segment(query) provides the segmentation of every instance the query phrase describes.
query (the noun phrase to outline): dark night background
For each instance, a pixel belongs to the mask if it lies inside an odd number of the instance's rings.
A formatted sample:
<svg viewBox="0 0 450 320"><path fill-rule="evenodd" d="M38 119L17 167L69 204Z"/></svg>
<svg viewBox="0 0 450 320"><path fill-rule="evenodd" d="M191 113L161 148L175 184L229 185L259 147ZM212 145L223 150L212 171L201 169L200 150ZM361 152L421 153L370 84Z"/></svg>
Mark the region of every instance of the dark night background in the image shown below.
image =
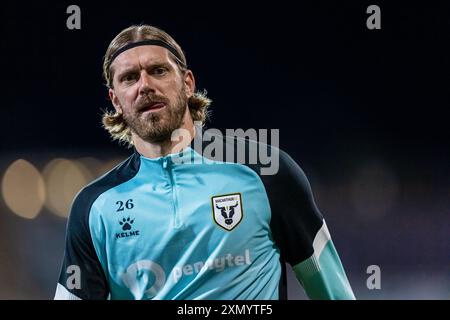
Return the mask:
<svg viewBox="0 0 450 320"><path fill-rule="evenodd" d="M213 100L210 128L280 129L280 146L298 162L309 178L318 205L325 217L357 298L368 299L450 299L450 134L447 108L450 104L450 6L449 2L395 3L340 1L277 2L248 4L242 2L187 2L183 4L151 1L98 2L66 1L23 3L5 1L0 7L1 95L0 177L10 164L21 157L41 171L52 158L94 157L99 161L125 157L130 151L111 141L107 132L101 128L101 110L110 107L102 75L102 58L110 41L118 32L132 24L146 23L160 27L172 35L185 51L188 63L196 78L198 89L206 89ZM55 216L46 208L33 220L16 216L0 196L0 299L47 299L53 297L63 251L65 218ZM369 290L366 286L366 267L373 264L381 266L382 290ZM75 3L81 7L81 30L68 30L66 7ZM368 30L366 7L375 3L381 7L381 30ZM291 277L290 299L303 299L304 295Z"/></svg>

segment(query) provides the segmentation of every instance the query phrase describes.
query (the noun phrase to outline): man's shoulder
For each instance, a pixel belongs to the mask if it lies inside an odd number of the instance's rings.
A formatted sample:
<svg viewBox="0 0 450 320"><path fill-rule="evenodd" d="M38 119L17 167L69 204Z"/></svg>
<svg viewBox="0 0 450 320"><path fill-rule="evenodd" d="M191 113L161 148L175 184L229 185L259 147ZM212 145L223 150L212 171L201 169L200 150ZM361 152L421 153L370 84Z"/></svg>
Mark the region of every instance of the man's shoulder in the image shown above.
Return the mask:
<svg viewBox="0 0 450 320"><path fill-rule="evenodd" d="M294 185L303 190L308 191L310 187L308 179L300 164L286 151L280 148L278 144L274 145L259 141L242 138L228 137L228 144L235 144L235 151L245 150L245 165L249 167L258 174L266 186L275 187L277 186L284 190L287 186ZM253 162L249 159L252 159L252 154L257 156L253 156ZM239 145L244 146L242 149Z"/></svg>
<svg viewBox="0 0 450 320"><path fill-rule="evenodd" d="M72 211L89 210L92 205L99 196L112 189L133 178L139 170L140 158L135 152L133 154L110 170L81 189L75 197L72 207Z"/></svg>
<svg viewBox="0 0 450 320"><path fill-rule="evenodd" d="M275 145L260 141L242 138L235 138L235 142L238 147L241 144L245 145L246 155L246 160L251 160L252 154L257 154L252 158L256 159L256 163L248 163L248 166L253 168L255 171L259 172L261 176L270 176L273 178L278 178L282 179L287 177L294 173L299 173L303 174L303 171L297 161L294 160L288 152L279 147L278 142Z"/></svg>
<svg viewBox="0 0 450 320"><path fill-rule="evenodd" d="M298 165L287 152L279 147L279 138L275 135L271 135L270 140L267 135L245 135L241 133L232 135L224 135L218 130L214 131L208 130L202 133L202 142L194 142L194 149L208 158L215 161L224 162L238 163L249 167L261 175L280 176L288 174L289 170L297 170L301 168ZM203 151L217 150L214 155Z"/></svg>

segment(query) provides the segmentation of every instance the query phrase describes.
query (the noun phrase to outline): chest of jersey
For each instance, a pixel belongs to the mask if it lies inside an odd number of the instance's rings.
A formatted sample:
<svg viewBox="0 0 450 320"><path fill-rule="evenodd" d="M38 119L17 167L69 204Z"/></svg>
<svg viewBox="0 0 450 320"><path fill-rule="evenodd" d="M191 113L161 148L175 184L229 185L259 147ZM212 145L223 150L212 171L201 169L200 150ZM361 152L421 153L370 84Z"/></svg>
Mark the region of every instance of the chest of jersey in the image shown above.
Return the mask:
<svg viewBox="0 0 450 320"><path fill-rule="evenodd" d="M132 179L100 196L93 206L91 216L91 232L98 237L96 249L102 264L110 278L111 293L125 298L130 294L135 298L189 298L180 294L180 288L196 288L197 284L208 278L208 284L213 283L215 278L226 279L237 279L252 268L265 265L270 260L277 261L277 253L270 236L270 206L262 183L257 175L247 167L237 164L189 164L177 165L151 161L143 161L137 175ZM187 295L189 290L184 289Z"/></svg>

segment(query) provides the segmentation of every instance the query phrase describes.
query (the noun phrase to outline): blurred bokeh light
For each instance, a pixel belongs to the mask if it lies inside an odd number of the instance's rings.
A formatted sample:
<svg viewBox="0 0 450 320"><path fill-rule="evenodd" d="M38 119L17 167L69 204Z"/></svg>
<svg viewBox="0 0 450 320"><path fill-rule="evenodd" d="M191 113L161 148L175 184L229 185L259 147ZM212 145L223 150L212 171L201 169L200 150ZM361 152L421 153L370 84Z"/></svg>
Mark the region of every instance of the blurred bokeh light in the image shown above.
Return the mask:
<svg viewBox="0 0 450 320"><path fill-rule="evenodd" d="M18 159L9 166L4 175L2 181L2 194L6 204L11 211L24 218L31 219L35 218L43 207L45 199L45 187L43 179L38 170L29 162L23 159Z"/></svg>
<svg viewBox="0 0 450 320"><path fill-rule="evenodd" d="M94 176L81 161L74 161L62 158L58 158L49 162L45 167L43 171L43 175L47 191L47 195L45 205L50 211L59 216L63 217L67 217L69 213L71 204L76 194L88 183L93 180Z"/></svg>

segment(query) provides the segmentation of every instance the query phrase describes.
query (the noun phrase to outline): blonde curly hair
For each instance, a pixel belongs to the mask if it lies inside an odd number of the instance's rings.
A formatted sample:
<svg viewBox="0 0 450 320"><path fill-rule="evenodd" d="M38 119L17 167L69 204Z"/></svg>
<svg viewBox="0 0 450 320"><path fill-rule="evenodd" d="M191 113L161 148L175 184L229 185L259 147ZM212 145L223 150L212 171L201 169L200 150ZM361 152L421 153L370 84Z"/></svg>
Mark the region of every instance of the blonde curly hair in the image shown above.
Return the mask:
<svg viewBox="0 0 450 320"><path fill-rule="evenodd" d="M181 60L170 53L171 58L176 62L183 75L187 70L187 64L184 52L172 37L167 33L159 28L148 25L133 25L123 30L113 39L109 45L103 60L103 76L106 82L108 88L113 89L113 85L114 69L110 66L111 62L111 57L122 47L130 43L143 40L160 40L165 42L174 48L177 52ZM122 113L115 111L110 111L106 110L103 114L102 119L103 126L110 134L113 139L130 147L133 145L131 131L124 119ZM208 108L212 101L207 96L206 90L196 92L188 99L188 105L192 119L203 124L209 116L209 112Z"/></svg>

